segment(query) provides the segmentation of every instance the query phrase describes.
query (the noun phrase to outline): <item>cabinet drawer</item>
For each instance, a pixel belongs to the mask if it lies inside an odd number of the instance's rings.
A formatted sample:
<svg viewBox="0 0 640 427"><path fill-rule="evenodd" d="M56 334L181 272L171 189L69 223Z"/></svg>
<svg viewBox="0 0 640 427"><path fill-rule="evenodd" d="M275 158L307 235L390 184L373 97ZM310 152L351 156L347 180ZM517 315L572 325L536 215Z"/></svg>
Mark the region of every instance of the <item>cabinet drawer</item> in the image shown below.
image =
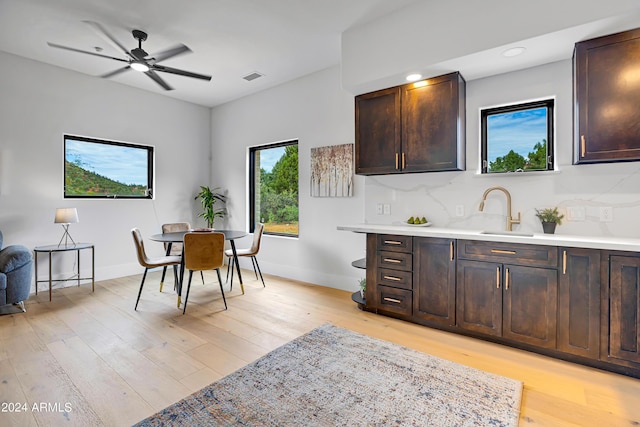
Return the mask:
<svg viewBox="0 0 640 427"><path fill-rule="evenodd" d="M378 310L409 316L412 314L412 291L384 286L377 286L378 298Z"/></svg>
<svg viewBox="0 0 640 427"><path fill-rule="evenodd" d="M405 253L386 251L379 251L377 255L377 264L379 268L386 268L396 270L408 271L412 271L413 267L412 259L413 257L411 253Z"/></svg>
<svg viewBox="0 0 640 427"><path fill-rule="evenodd" d="M378 278L377 285L384 285L392 287L405 289L412 290L412 272L408 271L402 271L386 269L378 269Z"/></svg>
<svg viewBox="0 0 640 427"><path fill-rule="evenodd" d="M558 262L558 256L557 247L497 242L491 242L460 240L458 244L458 250L457 254L459 259L465 259L487 261L531 266L550 267L557 268Z"/></svg>
<svg viewBox="0 0 640 427"><path fill-rule="evenodd" d="M379 250L386 251L401 252L412 253L412 236L388 235L378 235L377 248Z"/></svg>

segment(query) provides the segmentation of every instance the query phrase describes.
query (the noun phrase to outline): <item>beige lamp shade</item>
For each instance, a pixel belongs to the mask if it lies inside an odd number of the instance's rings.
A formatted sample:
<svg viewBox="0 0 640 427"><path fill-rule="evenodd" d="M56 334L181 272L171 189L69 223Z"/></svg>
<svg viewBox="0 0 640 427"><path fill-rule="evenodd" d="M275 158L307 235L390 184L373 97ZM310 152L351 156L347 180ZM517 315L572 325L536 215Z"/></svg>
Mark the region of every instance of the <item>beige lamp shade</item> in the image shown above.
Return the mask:
<svg viewBox="0 0 640 427"><path fill-rule="evenodd" d="M68 224L73 223L78 223L79 220L76 208L57 208L56 211L54 223Z"/></svg>

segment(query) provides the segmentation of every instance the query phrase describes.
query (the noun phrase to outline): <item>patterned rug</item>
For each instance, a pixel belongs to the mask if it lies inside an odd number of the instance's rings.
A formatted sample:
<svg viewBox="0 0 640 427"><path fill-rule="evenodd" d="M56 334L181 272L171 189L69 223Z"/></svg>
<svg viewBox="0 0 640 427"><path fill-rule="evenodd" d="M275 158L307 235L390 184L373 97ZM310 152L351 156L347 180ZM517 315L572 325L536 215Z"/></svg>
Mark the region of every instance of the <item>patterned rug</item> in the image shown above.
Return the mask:
<svg viewBox="0 0 640 427"><path fill-rule="evenodd" d="M135 426L419 426L517 426L522 390L522 382L481 371L441 359L398 345L326 324L280 347L265 356L142 421Z"/></svg>

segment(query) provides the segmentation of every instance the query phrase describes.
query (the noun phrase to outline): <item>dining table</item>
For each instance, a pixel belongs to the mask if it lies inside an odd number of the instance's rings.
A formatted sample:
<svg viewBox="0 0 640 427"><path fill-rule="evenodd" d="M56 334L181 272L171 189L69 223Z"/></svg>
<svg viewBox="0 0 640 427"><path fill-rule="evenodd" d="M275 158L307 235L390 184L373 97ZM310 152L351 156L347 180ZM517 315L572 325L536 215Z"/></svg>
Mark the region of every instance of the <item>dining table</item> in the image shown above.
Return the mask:
<svg viewBox="0 0 640 427"><path fill-rule="evenodd" d="M165 243L167 244L166 255L170 254L171 248L173 243L183 243L185 234L189 232L216 232L224 234L225 240L230 242L234 260L242 292L244 295L244 286L238 261L237 252L234 240L242 238L248 235L248 233L241 230L213 229L192 229L192 230L163 233L151 235L148 239L155 241ZM184 263L184 244L183 247L182 261L180 267L177 290L178 294L178 308L181 304L181 294L185 268Z"/></svg>

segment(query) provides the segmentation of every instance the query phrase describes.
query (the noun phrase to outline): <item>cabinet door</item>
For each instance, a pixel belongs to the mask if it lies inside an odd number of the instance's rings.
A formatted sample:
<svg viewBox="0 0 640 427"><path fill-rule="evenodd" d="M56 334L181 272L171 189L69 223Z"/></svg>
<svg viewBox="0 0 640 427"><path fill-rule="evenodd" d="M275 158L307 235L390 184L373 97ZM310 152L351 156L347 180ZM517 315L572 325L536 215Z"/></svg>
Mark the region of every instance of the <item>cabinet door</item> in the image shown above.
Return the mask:
<svg viewBox="0 0 640 427"><path fill-rule="evenodd" d="M640 29L584 41L576 44L574 59L575 109L576 121L575 130L574 163L592 163L625 160L640 160L640 109L636 108L640 101L640 88L629 71L640 68Z"/></svg>
<svg viewBox="0 0 640 427"><path fill-rule="evenodd" d="M494 263L463 260L458 260L456 287L456 323L460 328L489 335L502 336L502 264Z"/></svg>
<svg viewBox="0 0 640 427"><path fill-rule="evenodd" d="M509 339L546 348L556 348L557 279L557 270L524 266L504 265L503 332L502 336Z"/></svg>
<svg viewBox="0 0 640 427"><path fill-rule="evenodd" d="M396 87L358 96L355 100L355 122L356 130L355 151L356 173L365 175L393 173L400 172L400 141L401 137L400 126L400 87Z"/></svg>
<svg viewBox="0 0 640 427"><path fill-rule="evenodd" d="M423 81L402 86L401 104L402 108L402 153L401 164L403 171L412 172L464 170L464 143L465 83L459 73L453 73Z"/></svg>
<svg viewBox="0 0 640 427"><path fill-rule="evenodd" d="M562 252L561 269L559 274L557 335L558 339L557 348L564 352L591 358L599 358L600 337L600 251L591 249L571 248L564 248Z"/></svg>
<svg viewBox="0 0 640 427"><path fill-rule="evenodd" d="M609 357L632 362L640 363L640 257L611 256L610 261L609 318Z"/></svg>
<svg viewBox="0 0 640 427"><path fill-rule="evenodd" d="M413 315L420 319L450 326L455 325L455 274L454 240L431 238L414 238L414 263L413 282L414 286Z"/></svg>

